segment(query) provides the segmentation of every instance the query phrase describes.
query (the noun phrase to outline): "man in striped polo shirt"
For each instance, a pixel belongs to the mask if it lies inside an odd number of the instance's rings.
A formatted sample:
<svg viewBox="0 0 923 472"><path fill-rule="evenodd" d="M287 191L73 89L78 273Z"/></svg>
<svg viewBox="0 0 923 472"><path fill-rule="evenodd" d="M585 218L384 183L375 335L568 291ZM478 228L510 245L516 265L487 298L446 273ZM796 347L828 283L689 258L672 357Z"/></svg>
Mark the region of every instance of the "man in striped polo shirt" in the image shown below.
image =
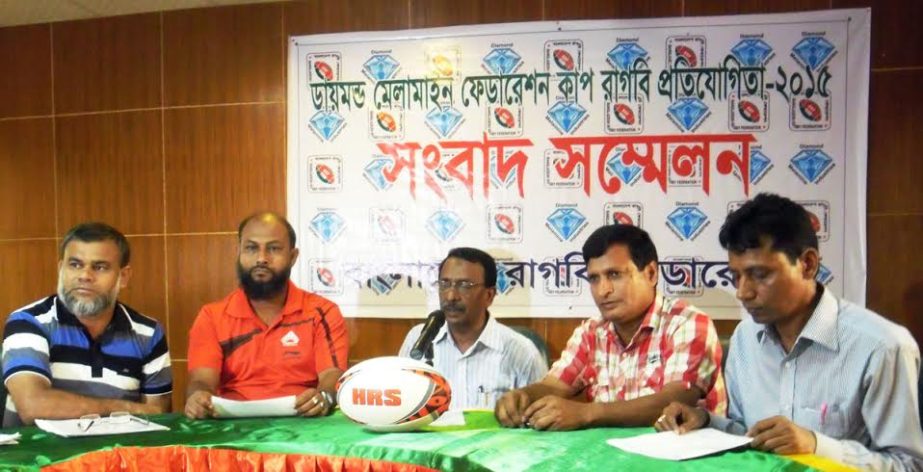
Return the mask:
<svg viewBox="0 0 923 472"><path fill-rule="evenodd" d="M918 402L918 380L921 359L918 345L908 330L871 311L835 296L829 288L816 281L821 259L817 236L808 211L791 199L763 192L729 215L721 229L718 240L728 252L729 266L736 288L736 296L750 316L743 317L732 337L726 372L730 402L727 418L680 404L670 404L655 425L658 430L674 430L682 433L706 426L753 438L751 448L782 454L814 453L862 470L923 471L923 439Z"/></svg>
<svg viewBox="0 0 923 472"><path fill-rule="evenodd" d="M601 316L588 319L576 328L560 358L542 381L507 393L497 404L496 415L501 424L508 427L525 426L543 430L565 430L596 426L646 426L652 424L664 407L672 401L702 405L710 411L723 414L726 407L726 394L720 369L722 352L714 325L707 315L682 300L665 298L657 292L658 268L656 249L648 234L640 228L626 225L611 225L599 228L588 238L583 247L587 281Z"/></svg>
<svg viewBox="0 0 923 472"><path fill-rule="evenodd" d="M254 400L294 395L294 409L301 416L317 416L329 414L335 405L335 383L347 366L348 338L345 322L336 304L320 295L302 290L289 280L291 270L298 256L295 230L285 218L275 213L265 212L249 216L240 223L237 271L240 287L223 299L206 305L200 311L189 333L188 367L189 375L185 413L189 418L206 418L214 415L213 396L236 400Z"/></svg>
<svg viewBox="0 0 923 472"><path fill-rule="evenodd" d="M4 383L9 393L3 418L3 427L32 424L35 419L68 419L90 414L107 414L124 411L134 414L154 414L170 411L171 405L172 377L167 343L162 326L156 321L117 301L119 290L126 287L131 275L129 245L123 234L104 223L84 223L73 227L61 242L57 293L13 312L6 321L2 350L2 369Z"/></svg>
<svg viewBox="0 0 923 472"><path fill-rule="evenodd" d="M497 321L488 310L496 294L497 267L494 258L484 251L474 248L453 248L439 265L439 278L436 282L441 308L445 315L445 323L432 341L433 364L448 379L452 392L450 409L481 408L492 409L500 396L511 389L523 387L542 378L547 372L547 362L529 339ZM401 357L410 357L412 347L420 336L423 328L421 323L409 331L399 352Z"/></svg>

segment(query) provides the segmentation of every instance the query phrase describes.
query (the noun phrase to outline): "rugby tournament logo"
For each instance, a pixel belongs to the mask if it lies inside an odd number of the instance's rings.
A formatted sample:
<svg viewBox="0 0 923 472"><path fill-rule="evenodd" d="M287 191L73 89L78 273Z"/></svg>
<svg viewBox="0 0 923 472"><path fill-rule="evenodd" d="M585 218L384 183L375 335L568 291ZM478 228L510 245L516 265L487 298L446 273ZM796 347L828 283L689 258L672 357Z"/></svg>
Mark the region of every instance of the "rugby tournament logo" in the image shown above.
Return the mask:
<svg viewBox="0 0 923 472"><path fill-rule="evenodd" d="M825 38L823 33L804 33L804 37L793 46L791 56L804 70L804 74L797 72L793 74L790 100L789 119L790 128L795 131L825 130L830 128L832 121L831 114L832 102L825 84L830 76L826 69L832 58L836 56L837 52L833 44ZM802 75L810 76L817 86L794 88L796 74L801 82L805 80Z"/></svg>
<svg viewBox="0 0 923 472"><path fill-rule="evenodd" d="M312 156L308 158L308 174L309 190L313 192L334 192L342 190L342 161L341 156L331 156L323 155L321 156Z"/></svg>
<svg viewBox="0 0 923 472"><path fill-rule="evenodd" d="M582 166L576 166L571 174L567 176L563 176L558 172L557 168L564 165L567 161L568 157L566 152L558 149L546 149L544 152L544 165L543 167L545 187L552 188L580 188L583 184L583 177L584 171Z"/></svg>
<svg viewBox="0 0 923 472"><path fill-rule="evenodd" d="M311 292L327 295L340 295L343 291L343 286L340 274L341 270L337 262L331 259L311 259L308 264L309 278L309 286Z"/></svg>
<svg viewBox="0 0 923 472"><path fill-rule="evenodd" d="M406 233L406 220L403 210L396 208L376 208L374 207L369 209L369 229L371 227L372 239L381 242L397 242L402 240Z"/></svg>
<svg viewBox="0 0 923 472"><path fill-rule="evenodd" d="M732 90L728 97L729 112L729 130L734 131L762 132L769 129L770 103L768 94L763 92L758 95L746 93L746 89L742 89L742 95L739 95L737 90ZM736 45L731 48L731 54L740 66L751 68L765 68L774 55L772 47L762 39L760 35L745 35Z"/></svg>
<svg viewBox="0 0 923 472"><path fill-rule="evenodd" d="M830 204L828 201L814 200L809 201L797 201L807 212L813 228L819 241L828 241L830 236Z"/></svg>
<svg viewBox="0 0 923 472"><path fill-rule="evenodd" d="M487 220L486 225L488 229L487 234L488 240L498 242L522 242L522 234L523 210L520 205L489 205L487 213Z"/></svg>
<svg viewBox="0 0 923 472"><path fill-rule="evenodd" d="M698 297L704 295L704 286L700 283L701 277L700 269L698 264L703 260L699 257L679 256L668 256L663 258L659 266L660 277L663 282L664 292L671 296L675 296Z"/></svg>
<svg viewBox="0 0 923 472"><path fill-rule="evenodd" d="M384 141L392 141L404 139L405 121L403 108L395 107L386 109L370 109L368 116L368 128L370 137L375 140Z"/></svg>
<svg viewBox="0 0 923 472"><path fill-rule="evenodd" d="M615 224L636 226L643 229L643 204L636 202L609 202L604 205L604 220L606 225L611 225Z"/></svg>

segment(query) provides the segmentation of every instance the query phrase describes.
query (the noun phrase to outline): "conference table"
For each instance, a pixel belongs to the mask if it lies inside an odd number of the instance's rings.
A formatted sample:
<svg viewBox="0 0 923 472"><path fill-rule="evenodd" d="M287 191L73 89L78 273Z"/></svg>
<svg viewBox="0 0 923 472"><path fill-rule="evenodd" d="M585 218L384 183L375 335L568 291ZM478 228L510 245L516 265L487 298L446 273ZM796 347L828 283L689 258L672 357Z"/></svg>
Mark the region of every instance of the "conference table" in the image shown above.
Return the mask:
<svg viewBox="0 0 923 472"><path fill-rule="evenodd" d="M33 427L6 429L3 433L20 432L19 445L0 446L0 470L219 470L288 471L292 470L373 471L564 471L569 472L609 470L639 471L666 470L689 471L762 471L851 470L816 456L781 456L745 449L679 462L660 460L628 453L606 444L605 440L652 432L653 428L598 428L568 432L548 432L500 428L490 411L467 411L465 425L405 433L373 433L352 422L339 412L325 418L268 418L191 421L178 414L150 416L150 420L168 427L170 431L114 436L62 438Z"/></svg>

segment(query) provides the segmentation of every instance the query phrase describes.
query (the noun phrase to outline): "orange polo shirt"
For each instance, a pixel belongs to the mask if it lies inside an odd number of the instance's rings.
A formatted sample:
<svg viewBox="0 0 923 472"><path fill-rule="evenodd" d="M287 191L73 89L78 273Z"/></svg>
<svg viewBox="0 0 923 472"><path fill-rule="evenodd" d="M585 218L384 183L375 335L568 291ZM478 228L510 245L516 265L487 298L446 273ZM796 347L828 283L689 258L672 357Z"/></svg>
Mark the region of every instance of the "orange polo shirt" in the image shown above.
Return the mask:
<svg viewBox="0 0 923 472"><path fill-rule="evenodd" d="M286 302L279 317L268 327L253 311L242 289L236 289L226 299L203 306L189 332L188 367L190 372L198 368L211 368L220 371L220 383L217 394L222 397L237 400L253 400L298 394L318 384L318 373L332 367L345 370L347 365L348 337L344 320L337 305L324 297L300 289L289 281Z"/></svg>

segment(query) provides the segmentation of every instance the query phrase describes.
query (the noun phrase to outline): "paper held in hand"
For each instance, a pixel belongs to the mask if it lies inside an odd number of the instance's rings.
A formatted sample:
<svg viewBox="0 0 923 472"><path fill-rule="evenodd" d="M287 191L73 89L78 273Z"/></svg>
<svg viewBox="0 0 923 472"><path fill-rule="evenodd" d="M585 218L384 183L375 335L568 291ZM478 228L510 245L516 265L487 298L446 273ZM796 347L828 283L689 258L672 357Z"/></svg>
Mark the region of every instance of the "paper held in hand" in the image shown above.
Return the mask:
<svg viewBox="0 0 923 472"><path fill-rule="evenodd" d="M216 417L223 418L264 417L297 416L297 412L295 409L295 396L288 396L261 400L245 401L238 401L212 396L212 402Z"/></svg>
<svg viewBox="0 0 923 472"><path fill-rule="evenodd" d="M656 433L645 434L628 438L616 438L607 440L607 444L626 451L655 458L679 461L703 456L723 451L737 448L750 443L753 438L734 435L710 428L706 428L679 435L671 431Z"/></svg>
<svg viewBox="0 0 923 472"><path fill-rule="evenodd" d="M73 437L128 434L159 431L169 431L168 427L126 413L118 414L114 413L106 418L98 415L87 415L79 419L61 420L55 420L35 419L36 426L45 431L63 437Z"/></svg>

